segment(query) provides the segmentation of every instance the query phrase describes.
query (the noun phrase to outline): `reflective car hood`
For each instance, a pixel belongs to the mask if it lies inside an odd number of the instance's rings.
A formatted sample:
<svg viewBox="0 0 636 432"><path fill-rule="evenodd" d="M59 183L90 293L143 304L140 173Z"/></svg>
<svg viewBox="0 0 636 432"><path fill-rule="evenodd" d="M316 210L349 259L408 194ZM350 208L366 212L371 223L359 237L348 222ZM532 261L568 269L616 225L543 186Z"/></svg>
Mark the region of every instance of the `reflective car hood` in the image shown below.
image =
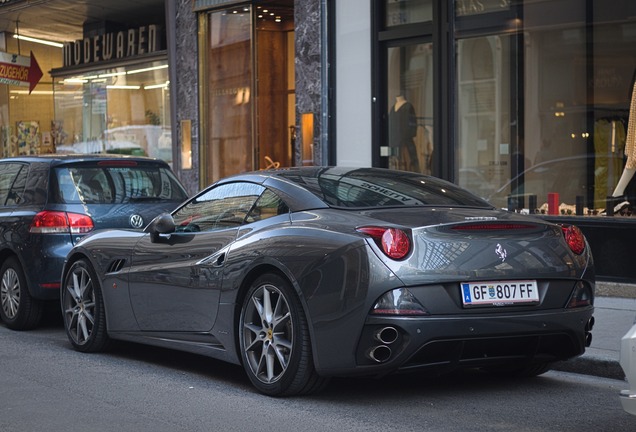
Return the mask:
<svg viewBox="0 0 636 432"><path fill-rule="evenodd" d="M412 250L408 257L401 261L390 260L376 248L377 253L405 284L466 280L502 280L507 279L552 277L581 278L592 261L588 246L582 255L577 255L568 248L560 227L540 219L497 210L472 209L426 208L395 211L378 211L366 212L366 216L410 228L412 236ZM489 228L483 229L485 223Z"/></svg>

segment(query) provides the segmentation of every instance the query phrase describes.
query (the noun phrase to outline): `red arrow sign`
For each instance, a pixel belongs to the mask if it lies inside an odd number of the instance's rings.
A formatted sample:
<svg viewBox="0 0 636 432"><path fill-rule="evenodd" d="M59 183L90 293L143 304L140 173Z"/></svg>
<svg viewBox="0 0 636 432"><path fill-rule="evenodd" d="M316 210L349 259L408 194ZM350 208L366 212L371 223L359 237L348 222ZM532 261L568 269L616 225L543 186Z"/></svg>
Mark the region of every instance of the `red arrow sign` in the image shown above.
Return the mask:
<svg viewBox="0 0 636 432"><path fill-rule="evenodd" d="M22 56L15 54L0 52L0 83L12 85L29 86L29 93L31 93L42 77L43 73L38 64L32 51L30 57Z"/></svg>
<svg viewBox="0 0 636 432"><path fill-rule="evenodd" d="M28 73L29 93L30 94L43 76L43 73L39 66L35 57L32 51L30 53L30 65Z"/></svg>

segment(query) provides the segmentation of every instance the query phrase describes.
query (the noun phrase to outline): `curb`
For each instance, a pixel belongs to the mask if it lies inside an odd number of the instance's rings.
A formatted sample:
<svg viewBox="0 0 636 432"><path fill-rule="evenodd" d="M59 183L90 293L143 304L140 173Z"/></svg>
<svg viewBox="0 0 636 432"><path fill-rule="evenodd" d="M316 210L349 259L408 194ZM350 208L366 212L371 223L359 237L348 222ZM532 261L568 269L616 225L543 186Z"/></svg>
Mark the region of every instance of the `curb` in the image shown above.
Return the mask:
<svg viewBox="0 0 636 432"><path fill-rule="evenodd" d="M625 374L617 359L603 354L603 350L588 347L583 355L572 359L557 362L552 365L553 370L594 376L624 381L626 378ZM606 281L596 281L596 296L625 298L632 299L636 298L636 284L610 282Z"/></svg>
<svg viewBox="0 0 636 432"><path fill-rule="evenodd" d="M636 298L636 284L621 283L604 281L598 281L597 279L595 289L595 295L598 296L610 297L631 298Z"/></svg>
<svg viewBox="0 0 636 432"><path fill-rule="evenodd" d="M552 369L558 371L574 373L618 380L625 380L625 375L618 361L613 359L603 358L599 356L583 354L582 356L570 360L557 362L552 365Z"/></svg>

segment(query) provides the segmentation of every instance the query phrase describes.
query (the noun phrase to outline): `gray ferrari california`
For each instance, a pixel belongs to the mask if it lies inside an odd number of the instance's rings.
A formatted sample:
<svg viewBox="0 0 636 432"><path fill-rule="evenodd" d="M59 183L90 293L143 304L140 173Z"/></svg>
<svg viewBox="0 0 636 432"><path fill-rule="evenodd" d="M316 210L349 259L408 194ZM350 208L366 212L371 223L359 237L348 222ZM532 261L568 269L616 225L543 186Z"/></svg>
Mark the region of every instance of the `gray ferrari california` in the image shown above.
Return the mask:
<svg viewBox="0 0 636 432"><path fill-rule="evenodd" d="M142 232L126 229L98 231L82 239L69 253L62 274L61 299L65 330L74 349L84 352L104 351L112 340L126 340L188 351L242 365L254 386L267 395L307 394L322 388L331 376L376 375L415 370L449 371L458 368L479 368L498 375L531 376L546 372L554 362L581 355L591 340L595 278L593 260L585 238L578 227L552 224L539 218L503 211L449 182L419 174L375 168L303 167L246 173L215 182L170 213L157 216Z"/></svg>

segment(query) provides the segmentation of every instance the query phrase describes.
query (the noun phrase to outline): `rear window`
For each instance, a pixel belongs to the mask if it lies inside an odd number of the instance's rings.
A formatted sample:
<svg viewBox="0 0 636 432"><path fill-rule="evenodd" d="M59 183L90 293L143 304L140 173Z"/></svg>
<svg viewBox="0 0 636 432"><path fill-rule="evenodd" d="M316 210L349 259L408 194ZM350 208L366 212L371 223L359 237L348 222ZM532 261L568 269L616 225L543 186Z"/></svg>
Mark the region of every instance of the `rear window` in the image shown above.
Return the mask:
<svg viewBox="0 0 636 432"><path fill-rule="evenodd" d="M0 206L13 206L19 204L24 191L28 169L27 165L19 163L4 163L0 165Z"/></svg>
<svg viewBox="0 0 636 432"><path fill-rule="evenodd" d="M171 201L182 202L187 198L187 194L171 171L165 167L148 165L148 164L133 166L111 166L94 164L96 165L67 166L55 168L59 201L64 203L103 204L110 204L136 202Z"/></svg>
<svg viewBox="0 0 636 432"><path fill-rule="evenodd" d="M279 174L283 177L302 185L332 207L363 208L391 207L400 206L417 206L492 207L489 203L452 183L433 177L412 173L378 169L340 169L336 167L312 171L306 170Z"/></svg>

